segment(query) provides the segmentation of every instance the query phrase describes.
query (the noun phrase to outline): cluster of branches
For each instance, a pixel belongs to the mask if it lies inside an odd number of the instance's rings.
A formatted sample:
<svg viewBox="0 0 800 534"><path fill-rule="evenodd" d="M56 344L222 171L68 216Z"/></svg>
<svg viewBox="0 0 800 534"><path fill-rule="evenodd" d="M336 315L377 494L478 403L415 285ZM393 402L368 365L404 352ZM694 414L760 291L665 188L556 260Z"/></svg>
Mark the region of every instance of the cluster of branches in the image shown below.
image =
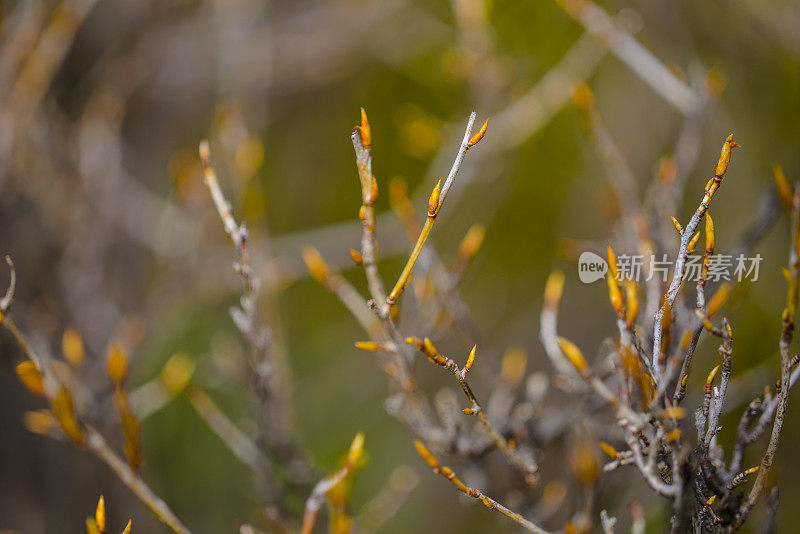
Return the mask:
<svg viewBox="0 0 800 534"><path fill-rule="evenodd" d="M622 277L612 248L608 246L608 292L619 332L599 349L597 362L590 364L576 345L558 335L556 318L565 276L556 270L547 281L541 321L541 340L556 369L559 388L584 398L594 412L609 411L618 428L607 441L619 441L619 448L602 440L600 447L611 459L607 471L631 464L654 492L670 502L672 531L734 532L743 524L760 495L764 493L783 425L789 391L799 377L798 357L790 354L797 304L800 267L800 187L791 187L776 167L777 195L791 215L792 238L786 275L788 287L779 341L781 374L775 388L752 400L742 415L728 461L717 437L733 370L733 328L725 316L715 324L729 291L725 284L706 300L706 283L716 244L714 223L707 209L725 179L735 142L732 135L724 141L718 163L695 212L685 226L671 217L680 242L671 282L664 292L656 279L642 306L636 281ZM372 132L364 110L352 136L363 201L359 213L363 229L360 250L350 249L352 260L364 269L371 298L366 299L339 274L330 269L315 248L304 249L304 258L313 277L341 299L371 338L356 344L357 348L374 353L388 375L391 393L385 407L416 434L415 447L424 461L466 495L507 516L530 532L547 532L540 524L463 482L452 469L441 465L436 454L451 454L465 461L483 462L489 450L497 448L531 491L539 484L536 444L548 440L536 426L535 415L544 394L533 376L527 380L525 402L516 404L515 390L525 376L525 356L511 350L503 359L502 381L486 406L479 401L469 383L469 373L477 359L477 344L467 354L463 367L441 352L431 340L470 321L454 291L484 239L482 227L472 227L460 245L455 266L447 268L434 249L425 246L468 152L487 134L488 120L475 132L472 113L448 176L437 182L430 194L421 227L402 182L391 184L392 205L414 242L410 257L389 292L378 269L375 204L380 186L371 169ZM255 439L240 431L191 379L192 365L178 356L169 361L161 376L130 394L125 385L129 364L126 349L117 343L109 347L106 369L123 434L124 461L93 425L92 394L80 381L85 352L79 332L66 330L62 345L63 362L35 351L8 311L14 297L15 275L11 261L12 282L0 305L2 322L28 357L16 367L20 380L29 390L46 398L49 408L26 415L26 425L33 431L75 443L97 455L176 533L190 532L137 473L141 462L138 421L178 394L185 394L231 451L263 477L269 499L279 503L281 488L271 487L275 460L297 470L288 480L302 486L314 472L282 419L284 398L271 356L269 330L259 324L256 302L260 284L250 265L247 228L235 221L212 168L208 143L200 144L200 158L212 200L238 254L234 267L244 287L240 306L231 309L232 319L252 348L253 391L261 401L264 427L281 430ZM328 500L334 532L349 532L353 522L347 511L347 496L362 456L365 435L357 434L340 469L314 486L306 503L300 532L311 533L323 503ZM695 439L688 438L681 425L692 358L703 334L718 338L722 362L709 372L695 410ZM438 395L435 409L419 385L412 366L417 352L452 375L468 402L459 415L456 398ZM697 247L702 232L705 236L705 256L694 299L680 298L685 285L686 259ZM621 216L622 223L636 221L635 246L644 254L659 249L639 206ZM574 97L596 139L614 144L606 138L588 87L578 86ZM770 439L759 465L743 470L744 451L771 429ZM591 524L589 505L574 512L566 530L581 531ZM401 314L398 304L416 272L421 272L415 279L413 313ZM563 492L546 485L541 501L556 509L564 499ZM270 508L268 515L278 530L286 529L280 508ZM598 476L585 466L576 470L578 478L591 485ZM612 533L616 519L603 512L600 523ZM663 170L654 187L664 188L670 181ZM775 487L768 498L773 515L778 501ZM462 416L477 418L476 429L466 428ZM742 492L742 484L758 472L750 491ZM102 533L100 503L93 527ZM641 526L641 513L634 507L634 522ZM640 307L655 313L640 316Z"/></svg>
<svg viewBox="0 0 800 534"><path fill-rule="evenodd" d="M563 0L558 4L687 118L673 157L665 159L649 191L639 196L633 174L601 121L588 86L575 83L575 71L588 71L600 58L588 55L583 40L553 75L501 115L508 143L524 138L541 123L567 100L564 84L573 88L573 99L604 163L619 205L613 248L637 250L646 257L668 250L674 226L680 239L670 284L665 287L656 279L643 288L621 275L612 247L608 247L608 292L618 331L588 361L577 345L558 335L558 312L565 276L556 270L546 282L540 337L556 374L552 382L539 373L526 374L526 354L510 349L502 358L500 377L485 403L473 391L470 372L485 349L459 291L460 283L483 241L484 228L476 224L466 233L450 266L428 240L469 151L485 138L489 121L476 129L472 113L448 174L433 187L424 210L418 214L402 180L387 184L392 208L411 242L412 252L394 283L388 287L379 270L376 203L382 184L372 173L372 132L365 111L352 134L361 193L361 243L349 255L365 272L369 296L365 297L310 246L302 254L312 276L340 299L369 336L355 346L373 354L389 378L388 412L407 425L414 436L413 444L424 462L463 493L532 532L543 533L558 515L565 532L584 532L593 527L600 476L594 453L597 446L611 458L603 470L630 469L669 505L672 531L733 532L743 525L760 496L767 493L769 519L774 523L778 497L768 478L784 424L789 392L800 372L790 350L797 306L800 263L800 187L790 185L778 167L775 172L777 196L790 215L792 236L786 273L788 287L778 343L781 377L744 409L727 457L719 434L734 371L734 329L722 312L730 289L724 284L706 299L708 273L717 238L708 207L724 181L736 141L725 139L718 163L691 218L683 225L674 217L698 152L698 131L720 84L712 74L701 79L700 90L679 80L597 6L584 0ZM140 422L178 396L184 396L233 454L253 471L265 507L265 520L275 532L286 532L294 522L304 534L312 532L326 502L332 532L372 531L392 516L416 482L404 469L357 515L350 513L349 496L356 472L363 466L364 434L357 434L337 471L322 477L297 442L290 416L290 376L272 346L270 330L258 316L260 277L251 263L251 241L245 224L237 222L217 180L208 143L201 143L199 155L210 196L236 252L234 269L243 284L240 303L229 311L250 352L247 361L252 393L259 403L260 421L254 435L241 430L193 379L193 361L179 354L170 359L159 376L131 391L126 386L130 356L124 343L112 343L106 354L106 374L120 429L108 428L99 409L105 393L86 386L86 352L80 332L69 328L64 334L60 359L34 347L11 315L15 275L0 305L0 320L26 355L16 369L22 383L45 401L47 408L25 414L25 424L31 431L75 444L97 456L173 531L186 534L190 530L141 477ZM591 436L570 449L570 468L576 483L572 493L559 479L543 485L538 460L544 447L568 440L570 422L578 418ZM441 390L432 400L419 384L414 363L419 356L450 374L467 401L462 409L451 389ZM703 336L718 340L721 362L710 370L700 392L688 387L693 357ZM496 469L489 458L496 449L517 477L487 493L503 493L503 498L492 498L469 479ZM686 262L704 234L704 265L692 299L687 296ZM463 366L437 348L454 329L473 341L464 346ZM774 209L759 214L738 250L749 250L775 218ZM744 467L745 451L768 433L770 438L758 465ZM101 497L95 516L86 521L89 534L106 531L105 504ZM635 502L630 509L633 532L644 532L643 507ZM439 461L444 454L464 464L468 476L460 477ZM288 495L295 490L307 495L304 511L294 515ZM614 532L617 519L602 510L598 522L605 532ZM575 397L565 406L547 406L556 393ZM103 435L114 431L121 436L121 455ZM683 423L694 401L694 433ZM241 533L257 532L251 525L241 525ZM548 110L531 105L549 102Z"/></svg>

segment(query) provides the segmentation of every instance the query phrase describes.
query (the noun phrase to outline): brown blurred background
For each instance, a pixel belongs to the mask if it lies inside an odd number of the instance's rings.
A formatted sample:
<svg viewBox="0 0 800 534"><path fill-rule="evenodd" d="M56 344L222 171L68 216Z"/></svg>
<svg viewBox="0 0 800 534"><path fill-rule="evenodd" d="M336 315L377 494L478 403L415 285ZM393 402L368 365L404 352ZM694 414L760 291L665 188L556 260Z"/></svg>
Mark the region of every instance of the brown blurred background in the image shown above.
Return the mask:
<svg viewBox="0 0 800 534"><path fill-rule="evenodd" d="M560 330L585 347L596 347L614 325L601 287L579 284L574 265L557 256L561 237L604 243L610 229L598 204L607 180L571 102L570 87L551 75L565 72L590 84L607 128L624 152L642 190L653 177L660 157L672 151L684 120L680 112L552 2L523 0L384 1L118 0L4 0L0 25L0 251L13 257L19 280L13 311L39 350L57 352L64 327L79 328L89 351L86 377L102 376L106 347L124 331L134 339L132 388L155 376L172 353L184 351L198 363L197 379L228 414L246 428L256 406L228 368L241 346L227 311L241 291L230 265L234 255L203 185L195 147L208 136L222 186L252 233L253 263L264 280L260 309L274 332L275 347L290 359L300 443L323 471L333 469L356 430L366 431L369 463L359 476L352 501L356 508L376 494L398 465L411 465L421 483L381 532L513 532L515 527L476 505L466 506L452 487L425 469L414 452L409 431L383 411L386 376L353 342L365 336L337 300L308 278L298 251L310 242L363 291L363 273L351 268L346 248L358 245L359 191L349 134L363 105L372 124L374 170L383 190L391 177L404 176L422 207L425 193L448 167L470 110L491 119L485 145L470 153L432 238L443 257L452 258L460 238L474 221L487 226L486 243L461 288L487 349L474 378L478 395L488 396L504 350L515 345L528 351L528 371L552 371L538 341L538 317L545 274L556 265L568 272ZM601 4L680 79L693 88L711 67L726 83L697 138L698 166L688 178L686 216L703 188L725 135L734 131L741 144L714 209L719 245L730 248L770 184L772 162L780 162L792 180L800 173L800 3L785 0L635 1ZM41 406L17 381L12 368L22 357L8 335L0 339L0 528L28 534L80 532L100 493L105 494L114 531L133 516L135 532L165 531L101 463L71 446L28 433L21 424L23 412ZM143 422L144 476L196 533L233 532L240 520L258 522L261 513L250 476L185 402L177 399ZM768 369L775 373L787 234L783 219L755 249L765 257L758 282L750 285L729 314L737 334L734 374L771 357ZM782 530L791 531L800 519L796 450L800 443L800 403L793 399L778 459ZM389 280L399 271L408 246L391 213L379 223L383 272ZM619 490L625 473L608 474L597 508L621 509L632 493L648 494L643 482ZM416 372L429 392L449 382L423 361ZM544 451L545 477L567 478L557 451ZM652 525L665 525L660 501L644 499ZM709 362L715 348L708 344L696 358ZM490 495L493 481L478 479ZM464 350L454 335L451 350ZM383 194L378 211L389 209Z"/></svg>

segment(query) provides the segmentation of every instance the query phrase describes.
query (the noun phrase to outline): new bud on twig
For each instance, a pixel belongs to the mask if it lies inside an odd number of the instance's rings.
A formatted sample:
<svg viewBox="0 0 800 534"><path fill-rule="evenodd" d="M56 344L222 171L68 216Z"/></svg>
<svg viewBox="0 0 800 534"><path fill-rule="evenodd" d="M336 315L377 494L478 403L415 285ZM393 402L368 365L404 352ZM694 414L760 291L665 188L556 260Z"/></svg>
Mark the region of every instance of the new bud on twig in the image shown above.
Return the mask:
<svg viewBox="0 0 800 534"><path fill-rule="evenodd" d="M486 132L488 127L489 119L486 119L479 131L474 134L469 140L467 144L467 148L470 148L479 142L484 136Z"/></svg>
<svg viewBox="0 0 800 534"><path fill-rule="evenodd" d="M354 128L359 132L362 146L367 150L371 150L371 129L368 120L367 115L363 107L360 108L361 112L361 124Z"/></svg>
<svg viewBox="0 0 800 534"><path fill-rule="evenodd" d="M705 236L706 254L712 255L715 247L715 233L713 220L709 212L707 210L705 217Z"/></svg>
<svg viewBox="0 0 800 534"><path fill-rule="evenodd" d="M581 375L587 378L591 376L591 371L580 349L572 342L560 336L557 341L560 349Z"/></svg>
<svg viewBox="0 0 800 534"><path fill-rule="evenodd" d="M612 446L604 441L599 441L599 445L603 453L607 455L610 459L616 459L618 453L616 449Z"/></svg>
<svg viewBox="0 0 800 534"><path fill-rule="evenodd" d="M376 352L380 349L380 345L373 341L360 341L355 343L355 347L363 351L370 352Z"/></svg>
<svg viewBox="0 0 800 534"><path fill-rule="evenodd" d="M37 368L34 362L30 360L25 360L17 365L15 368L16 373L21 383L31 392L37 395L44 395L44 382L42 373Z"/></svg>
<svg viewBox="0 0 800 534"><path fill-rule="evenodd" d="M613 308L619 316L623 316L625 312L623 296L617 279L618 273L616 257L610 246L608 248L608 255L609 271L606 277L609 291L609 298Z"/></svg>
<svg viewBox="0 0 800 534"><path fill-rule="evenodd" d="M683 228L679 221L673 216L670 216L671 220L677 231L680 236L683 232Z"/></svg>
<svg viewBox="0 0 800 534"><path fill-rule="evenodd" d="M731 157L731 149L742 146L733 140L733 134L730 134L726 139L721 150L721 152L718 163L715 170L715 177L719 178L723 178L728 167Z"/></svg>
<svg viewBox="0 0 800 534"><path fill-rule="evenodd" d="M469 372L473 365L476 355L476 345L474 345L470 352L466 363L464 367L463 374L465 375Z"/></svg>
<svg viewBox="0 0 800 534"><path fill-rule="evenodd" d="M312 277L321 284L325 285L330 275L330 271L317 249L310 245L303 247L301 254Z"/></svg>
<svg viewBox="0 0 800 534"><path fill-rule="evenodd" d="M129 365L129 359L127 354L118 343L113 343L109 350L106 361L106 368L108 376L114 386L120 386L124 381L128 373Z"/></svg>
<svg viewBox="0 0 800 534"><path fill-rule="evenodd" d="M351 258L356 265L361 266L365 263L362 256L359 252L352 248L349 248L349 251Z"/></svg>
<svg viewBox="0 0 800 534"><path fill-rule="evenodd" d="M436 185L433 189L429 197L428 204L428 212L427 210L428 217L435 217L438 211L439 202L441 187L441 180L439 180Z"/></svg>
<svg viewBox="0 0 800 534"><path fill-rule="evenodd" d="M95 515L95 523L99 532L102 534L104 534L106 529L106 515L104 497L101 495L97 504Z"/></svg>

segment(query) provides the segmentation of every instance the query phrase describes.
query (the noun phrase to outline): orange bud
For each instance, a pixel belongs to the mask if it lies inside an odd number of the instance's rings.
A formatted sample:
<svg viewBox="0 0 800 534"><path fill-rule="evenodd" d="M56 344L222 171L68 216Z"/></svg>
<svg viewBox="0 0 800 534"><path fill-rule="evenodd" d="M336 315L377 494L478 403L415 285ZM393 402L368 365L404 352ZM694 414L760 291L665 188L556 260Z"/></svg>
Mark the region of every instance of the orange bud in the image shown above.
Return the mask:
<svg viewBox="0 0 800 534"><path fill-rule="evenodd" d="M371 204L375 202L377 200L378 194L378 186L377 181L374 175L373 174L372 179L370 192L370 196L369 200Z"/></svg>
<svg viewBox="0 0 800 534"><path fill-rule="evenodd" d="M428 217L434 216L437 214L438 210L440 193L441 189L441 180L439 180L429 196L428 205Z"/></svg>
<svg viewBox="0 0 800 534"><path fill-rule="evenodd" d="M350 255L352 259L355 264L360 266L364 264L363 256L359 252L352 248L349 248Z"/></svg>
<svg viewBox="0 0 800 534"><path fill-rule="evenodd" d="M679 221L673 216L670 216L673 223L679 235L683 234L683 228Z"/></svg>
<svg viewBox="0 0 800 534"><path fill-rule="evenodd" d="M608 456L612 459L616 458L618 453L614 447L604 441L600 441L599 444L602 452Z"/></svg>
<svg viewBox="0 0 800 534"><path fill-rule="evenodd" d="M716 497L716 495L712 495L706 502L705 504L709 507L712 506L715 501Z"/></svg>
<svg viewBox="0 0 800 534"><path fill-rule="evenodd" d="M609 267L609 271L613 278L618 278L618 268L616 256L613 250L610 245L607 248L607 254Z"/></svg>
<svg viewBox="0 0 800 534"><path fill-rule="evenodd" d="M678 427L677 427L671 431L665 436L665 441L666 439L667 443L672 443L679 439L682 435L682 430Z"/></svg>
<svg viewBox="0 0 800 534"><path fill-rule="evenodd" d="M717 373L721 366L722 365L718 365L712 369L707 378L705 387L710 388L713 381Z"/></svg>
<svg viewBox="0 0 800 534"><path fill-rule="evenodd" d="M476 355L476 345L474 345L470 352L466 363L464 369L464 374L465 374L470 371L474 363Z"/></svg>
<svg viewBox="0 0 800 534"><path fill-rule="evenodd" d="M731 158L731 149L741 146L733 140L733 134L730 134L726 139L723 145L718 163L715 172L715 177L724 177Z"/></svg>
<svg viewBox="0 0 800 534"><path fill-rule="evenodd" d="M479 131L474 134L468 141L467 146L469 148L473 146L479 142L484 136L486 132L488 127L489 119L486 119Z"/></svg>
<svg viewBox="0 0 800 534"><path fill-rule="evenodd" d="M105 533L106 525L106 514L105 507L104 498L101 494L96 508L95 517L95 522L98 529L101 534Z"/></svg>
<svg viewBox="0 0 800 534"><path fill-rule="evenodd" d="M699 242L700 233L698 230L688 243L686 252L688 253L686 254L692 254L695 250L698 240Z"/></svg>
<svg viewBox="0 0 800 534"><path fill-rule="evenodd" d="M23 424L27 430L33 433L43 435L47 434L58 425L58 424L51 411L45 409L23 413Z"/></svg>
<svg viewBox="0 0 800 534"><path fill-rule="evenodd" d="M33 361L29 360L26 360L16 365L15 370L20 381L28 390L37 395L44 395L44 382L42 373L37 368Z"/></svg>
<svg viewBox="0 0 800 534"><path fill-rule="evenodd" d="M581 351L574 343L562 337L558 337L558 346L568 359L579 372L584 376L588 370L588 365Z"/></svg>
<svg viewBox="0 0 800 534"><path fill-rule="evenodd" d="M355 127L359 132L360 137L362 146L369 151L371 148L371 129L368 120L367 115L363 107L361 109L361 122L360 126Z"/></svg>
<svg viewBox="0 0 800 534"><path fill-rule="evenodd" d="M713 220L709 212L707 210L706 214L705 225L705 236L706 252L712 255L715 247L715 233Z"/></svg>
<svg viewBox="0 0 800 534"><path fill-rule="evenodd" d="M51 403L54 415L65 435L70 439L76 443L82 445L85 440L85 436L78 422L75 414L72 396L67 389L62 388L58 394L52 399Z"/></svg>
<svg viewBox="0 0 800 534"><path fill-rule="evenodd" d="M630 278L626 283L626 294L627 298L626 309L626 314L627 324L632 327L634 324L638 315L639 307L636 282Z"/></svg>

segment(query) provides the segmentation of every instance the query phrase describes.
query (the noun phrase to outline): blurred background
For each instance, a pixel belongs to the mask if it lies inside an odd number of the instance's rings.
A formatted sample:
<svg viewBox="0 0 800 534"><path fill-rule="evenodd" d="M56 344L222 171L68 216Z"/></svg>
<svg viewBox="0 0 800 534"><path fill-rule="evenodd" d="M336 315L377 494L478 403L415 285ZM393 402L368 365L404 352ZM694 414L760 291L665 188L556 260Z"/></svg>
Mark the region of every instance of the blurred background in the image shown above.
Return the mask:
<svg viewBox="0 0 800 534"><path fill-rule="evenodd" d="M444 259L451 262L463 234L474 222L486 226L485 243L460 288L484 345L473 379L477 395L488 398L507 348L518 347L527 353L527 372L553 371L537 338L544 279L554 266L568 273L559 330L585 348L598 346L615 325L602 284L581 285L572 258L585 242L604 247L611 232L607 177L572 101L572 85L583 80L592 88L605 127L625 155L641 192L656 175L660 157L672 153L688 122L697 163L688 172L683 220L693 211L729 132L742 144L713 208L719 248L732 248L771 184L772 164L779 161L792 181L800 174L800 4L789 0L603 1L601 7L655 57L675 81L706 97L698 120L664 80L635 70L636 61L614 52L615 36L587 35L584 26L551 1L278 0L4 0L0 11L0 252L12 255L19 278L13 312L39 350L58 353L65 327L79 329L87 348L86 377L101 376L108 344L124 336L132 350L131 390L153 378L177 351L197 364L195 380L245 430L257 407L235 373L243 348L228 311L242 291L231 265L235 255L204 186L197 153L199 139L208 138L223 190L252 235L252 264L263 280L259 309L291 371L295 424L300 445L323 473L334 469L356 431L365 431L368 462L357 478L352 503L356 511L389 484L417 485L380 532L513 532L515 526L461 496L420 462L407 429L383 410L387 377L354 343L366 336L337 299L308 277L299 250L311 243L365 295L364 274L350 263L348 247L358 248L360 192L349 135L363 105L372 124L373 167L382 194L378 199L381 270L388 281L398 275L410 247L383 194L393 176L406 179L420 213L432 185L449 169L470 110L491 121L485 141L469 153L431 239ZM135 532L167 532L104 465L76 447L29 433L22 424L24 412L44 406L20 385L13 372L22 355L8 334L0 342L0 529L32 534L81 532L101 492L107 503L113 532L133 516ZM240 521L264 524L251 476L184 399L178 397L142 422L143 476L195 533L234 532ZM761 364L753 395L775 379L788 235L785 214L754 250L764 255L759 279L735 294L728 315L737 334L733 374ZM791 402L775 476L781 492L780 524L788 531L800 521L798 459L791 453L800 446L800 399ZM665 525L663 503L622 469L603 478L596 509L622 510L633 495L643 501L654 533ZM568 490L577 484L561 449L541 451L544 480L562 479ZM426 392L453 386L446 375L422 360L414 368ZM471 347L456 332L441 342L459 360ZM695 361L708 368L717 347L706 343ZM492 496L493 479L461 469ZM110 407L109 390L98 384L96 393ZM546 525L562 528L558 515Z"/></svg>

